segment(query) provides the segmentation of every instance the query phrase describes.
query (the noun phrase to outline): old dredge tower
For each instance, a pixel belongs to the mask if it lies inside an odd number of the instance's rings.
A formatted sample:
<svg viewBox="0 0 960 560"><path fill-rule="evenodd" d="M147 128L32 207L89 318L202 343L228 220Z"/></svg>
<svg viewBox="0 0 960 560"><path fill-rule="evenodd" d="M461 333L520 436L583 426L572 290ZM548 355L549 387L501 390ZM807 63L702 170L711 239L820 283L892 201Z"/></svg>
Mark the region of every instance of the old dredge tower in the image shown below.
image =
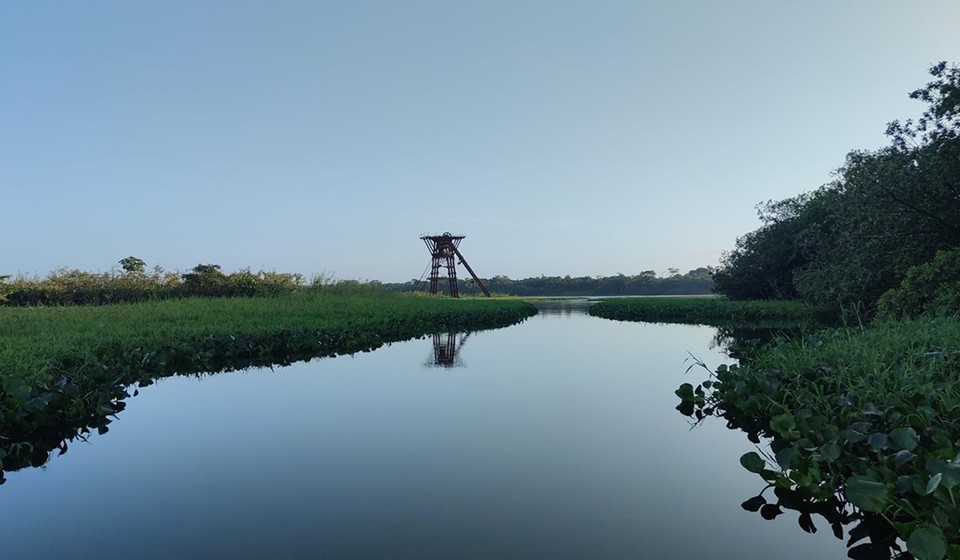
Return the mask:
<svg viewBox="0 0 960 560"><path fill-rule="evenodd" d="M459 293L455 265L455 258L464 266L485 296L490 297L490 294L482 282L477 276L458 249L459 243L465 236L455 236L448 232L438 236L421 236L419 239L423 240L431 254L432 259L430 277L430 294L437 294L439 285L441 264L445 264L447 271L447 278L449 286L449 295L454 298L459 298Z"/></svg>

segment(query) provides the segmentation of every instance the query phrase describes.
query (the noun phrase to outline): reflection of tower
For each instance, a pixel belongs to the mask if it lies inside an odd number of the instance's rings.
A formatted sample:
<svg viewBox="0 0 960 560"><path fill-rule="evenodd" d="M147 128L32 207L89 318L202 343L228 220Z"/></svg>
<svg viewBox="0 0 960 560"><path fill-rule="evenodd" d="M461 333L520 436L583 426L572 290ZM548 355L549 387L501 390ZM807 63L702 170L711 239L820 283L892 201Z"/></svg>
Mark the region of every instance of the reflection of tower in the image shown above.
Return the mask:
<svg viewBox="0 0 960 560"><path fill-rule="evenodd" d="M459 251L458 246L464 236L455 236L447 232L439 236L421 236L432 256L432 261L430 277L430 293L435 295L438 291L438 286L440 278L440 271L441 264L446 265L450 296L455 298L459 297L455 266L455 257L462 263L485 296L490 297L490 294Z"/></svg>
<svg viewBox="0 0 960 560"><path fill-rule="evenodd" d="M445 368L464 367L464 364L459 356L459 349L463 346L470 333L461 334L458 342L456 333L437 333L433 335L433 355L423 364L428 367L441 367Z"/></svg>

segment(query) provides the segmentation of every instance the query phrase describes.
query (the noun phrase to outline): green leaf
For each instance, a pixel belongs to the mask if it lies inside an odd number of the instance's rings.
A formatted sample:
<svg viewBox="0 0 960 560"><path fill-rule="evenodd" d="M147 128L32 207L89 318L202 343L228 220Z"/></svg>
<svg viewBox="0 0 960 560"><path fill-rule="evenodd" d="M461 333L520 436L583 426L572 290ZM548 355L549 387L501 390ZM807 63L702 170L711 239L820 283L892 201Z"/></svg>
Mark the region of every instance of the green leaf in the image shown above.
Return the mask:
<svg viewBox="0 0 960 560"><path fill-rule="evenodd" d="M885 484L860 476L850 477L845 486L845 493L848 500L862 510L870 512L881 512L889 501L889 490Z"/></svg>
<svg viewBox="0 0 960 560"><path fill-rule="evenodd" d="M674 392L678 397L685 401L692 400L694 395L693 386L689 383L684 383Z"/></svg>
<svg viewBox="0 0 960 560"><path fill-rule="evenodd" d="M919 438L915 430L909 427L901 427L890 432L889 436L898 449L912 451L916 448L919 443Z"/></svg>
<svg viewBox="0 0 960 560"><path fill-rule="evenodd" d="M790 469L794 459L799 451L794 446L790 446L782 449L775 454L776 460L781 469L786 470Z"/></svg>
<svg viewBox="0 0 960 560"><path fill-rule="evenodd" d="M775 416L770 420L770 428L781 435L787 435L791 430L795 428L795 421L793 415L789 412Z"/></svg>
<svg viewBox="0 0 960 560"><path fill-rule="evenodd" d="M897 477L895 487L898 493L903 494L914 490L917 485L917 477L914 475L902 475Z"/></svg>
<svg viewBox="0 0 960 560"><path fill-rule="evenodd" d="M868 439L868 445L872 451L877 452L886 449L890 446L890 438L884 433L873 433Z"/></svg>
<svg viewBox="0 0 960 560"><path fill-rule="evenodd" d="M907 450L901 450L894 455L894 464L898 467L903 465L915 457L915 454Z"/></svg>
<svg viewBox="0 0 960 560"><path fill-rule="evenodd" d="M25 400L31 394L31 389L29 385L21 379L15 378L9 378L4 384L4 388L9 395L19 400Z"/></svg>
<svg viewBox="0 0 960 560"><path fill-rule="evenodd" d="M820 454L822 459L827 462L832 462L836 460L840 457L841 449L834 440L824 445L820 448Z"/></svg>
<svg viewBox="0 0 960 560"><path fill-rule="evenodd" d="M938 527L930 525L924 525L919 527L911 533L906 542L908 551L918 560L940 560L947 554L947 546L945 537L943 533Z"/></svg>
<svg viewBox="0 0 960 560"><path fill-rule="evenodd" d="M936 473L930 478L927 484L924 494L928 495L932 493L936 490L940 483L942 478L942 473Z"/></svg>
<svg viewBox="0 0 960 560"><path fill-rule="evenodd" d="M749 452L741 456L740 461L741 465L749 471L758 474L762 472L765 468L766 464L759 454L755 452Z"/></svg>

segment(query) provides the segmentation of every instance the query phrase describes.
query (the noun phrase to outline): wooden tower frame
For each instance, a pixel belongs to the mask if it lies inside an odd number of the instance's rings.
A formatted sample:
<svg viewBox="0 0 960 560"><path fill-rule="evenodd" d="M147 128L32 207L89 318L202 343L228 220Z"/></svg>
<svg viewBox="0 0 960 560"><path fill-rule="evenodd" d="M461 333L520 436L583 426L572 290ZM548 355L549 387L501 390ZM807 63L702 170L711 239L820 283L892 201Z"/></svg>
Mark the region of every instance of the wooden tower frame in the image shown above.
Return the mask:
<svg viewBox="0 0 960 560"><path fill-rule="evenodd" d="M438 294L441 264L446 265L450 296L458 299L459 293L455 265L455 257L464 266L485 296L490 298L490 294L482 282L477 276L458 249L458 245L465 236L455 236L448 232L438 236L421 236L419 239L423 240L431 254L432 260L430 278L430 294Z"/></svg>

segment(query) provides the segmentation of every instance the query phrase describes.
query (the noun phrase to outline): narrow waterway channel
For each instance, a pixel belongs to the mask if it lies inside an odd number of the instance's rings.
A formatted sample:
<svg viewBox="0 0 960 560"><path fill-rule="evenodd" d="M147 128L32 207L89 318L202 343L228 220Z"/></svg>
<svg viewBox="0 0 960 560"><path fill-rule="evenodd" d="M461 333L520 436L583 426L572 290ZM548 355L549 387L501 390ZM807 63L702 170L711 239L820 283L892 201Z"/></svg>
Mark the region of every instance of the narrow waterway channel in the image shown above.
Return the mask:
<svg viewBox="0 0 960 560"><path fill-rule="evenodd" d="M740 467L739 456L755 448L742 433L728 430L713 418L694 429L676 410L675 390L683 381L698 382L705 372L686 372L688 351L712 365L731 361L712 345L714 328L613 322L586 316L580 306L549 310L512 328L402 342L368 353L314 361L283 368L236 372L201 378L168 378L140 391L105 434L74 445L42 468L12 472L0 490L0 559L113 558L321 558L325 559L526 558L574 559L677 558L799 559L847 557L844 542L833 537L825 523L815 536L800 531L793 511L769 522L739 506L762 488L762 480Z"/></svg>

